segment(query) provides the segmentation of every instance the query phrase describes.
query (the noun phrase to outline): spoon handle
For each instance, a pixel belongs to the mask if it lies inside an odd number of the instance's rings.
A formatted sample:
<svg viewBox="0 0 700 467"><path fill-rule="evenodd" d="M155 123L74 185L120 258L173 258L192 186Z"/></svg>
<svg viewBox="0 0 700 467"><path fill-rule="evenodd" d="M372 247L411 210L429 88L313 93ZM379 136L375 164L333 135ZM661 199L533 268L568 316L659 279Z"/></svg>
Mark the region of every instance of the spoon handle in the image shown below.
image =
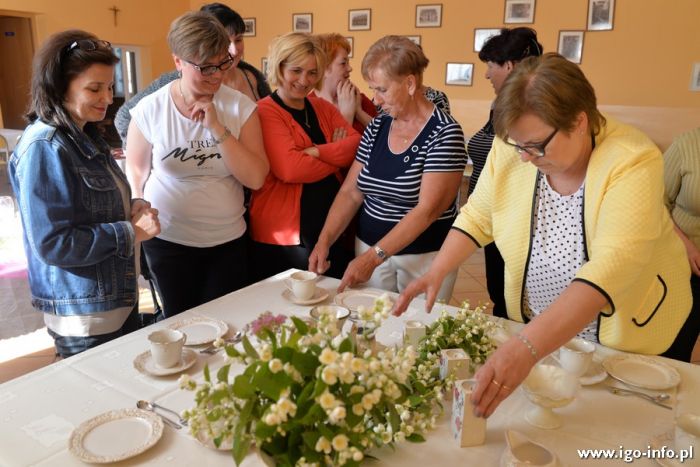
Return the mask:
<svg viewBox="0 0 700 467"><path fill-rule="evenodd" d="M185 426L187 425L187 421L182 418L178 413L171 409L165 407L154 402L151 402L154 408L159 409L161 410L169 413L177 418L180 424Z"/></svg>
<svg viewBox="0 0 700 467"><path fill-rule="evenodd" d="M173 428L178 430L182 428L182 426L176 422L162 415L158 414L163 421L168 425Z"/></svg>

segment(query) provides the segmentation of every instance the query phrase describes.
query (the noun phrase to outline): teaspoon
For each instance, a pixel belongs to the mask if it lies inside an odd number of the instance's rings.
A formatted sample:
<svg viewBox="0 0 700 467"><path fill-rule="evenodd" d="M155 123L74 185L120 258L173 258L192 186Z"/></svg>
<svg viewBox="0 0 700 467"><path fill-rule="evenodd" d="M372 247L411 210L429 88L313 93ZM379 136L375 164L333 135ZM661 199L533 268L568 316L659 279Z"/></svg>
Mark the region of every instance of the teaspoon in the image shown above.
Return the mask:
<svg viewBox="0 0 700 467"><path fill-rule="evenodd" d="M156 409L159 409L169 413L177 417L179 424L173 421L168 418L161 415L164 421L174 428L179 429L183 426L187 426L187 421L181 418L176 412L172 410L159 405L155 403L143 400L139 400L136 405L140 409L150 411L157 413Z"/></svg>

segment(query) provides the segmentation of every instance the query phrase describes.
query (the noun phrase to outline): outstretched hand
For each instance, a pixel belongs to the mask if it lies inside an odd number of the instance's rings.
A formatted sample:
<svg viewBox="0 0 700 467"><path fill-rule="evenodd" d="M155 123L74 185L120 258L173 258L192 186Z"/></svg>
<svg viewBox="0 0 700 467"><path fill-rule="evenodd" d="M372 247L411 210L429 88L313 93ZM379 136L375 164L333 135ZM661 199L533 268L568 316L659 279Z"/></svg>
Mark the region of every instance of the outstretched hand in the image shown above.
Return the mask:
<svg viewBox="0 0 700 467"><path fill-rule="evenodd" d="M340 292L344 291L346 287L352 286L366 282L371 278L372 274L376 268L381 262L374 254L373 250L368 250L368 251L357 257L350 262L344 273L337 291Z"/></svg>
<svg viewBox="0 0 700 467"><path fill-rule="evenodd" d="M399 316L404 313L413 299L418 295L422 293L426 293L425 309L428 314L431 311L441 286L442 280L429 272L409 284L400 295L396 303L392 312L395 316Z"/></svg>

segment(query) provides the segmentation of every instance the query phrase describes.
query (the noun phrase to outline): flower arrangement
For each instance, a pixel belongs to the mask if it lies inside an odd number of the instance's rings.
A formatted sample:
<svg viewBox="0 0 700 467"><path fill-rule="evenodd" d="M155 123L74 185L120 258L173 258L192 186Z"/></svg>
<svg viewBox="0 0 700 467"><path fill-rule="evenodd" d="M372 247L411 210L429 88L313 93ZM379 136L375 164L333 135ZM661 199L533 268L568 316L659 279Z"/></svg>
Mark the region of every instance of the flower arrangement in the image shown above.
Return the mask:
<svg viewBox="0 0 700 467"><path fill-rule="evenodd" d="M247 337L242 338L243 352L230 345L225 349L230 362L219 369L215 376L204 368L204 382L198 385L189 378L181 378L181 387L195 391L196 406L183 414L195 435L202 433L218 447L231 443L234 461L240 465L253 443L283 466L359 465L369 449L406 440L414 442L424 441L423 433L435 425L444 382L439 379L434 364L422 365L413 347L389 348L375 354L369 349L360 351L353 340L340 334L334 313L322 312L315 326L293 316L290 322L278 323L272 328L263 326L257 334L260 345L255 348ZM392 304L382 296L372 309L362 311L360 319L364 328L375 327L387 316ZM243 372L235 376L229 374L232 362L246 365Z"/></svg>
<svg viewBox="0 0 700 467"><path fill-rule="evenodd" d="M424 440L423 434L435 424L442 394L452 384L449 378L442 382L439 377L439 355L441 349L462 348L469 355L472 365L482 364L495 347L491 337L497 326L484 314L481 305L472 310L466 301L454 317L443 311L439 319L428 327L417 352L411 347L386 349L380 352L359 344L363 339L372 338L376 329L388 315L393 304L384 296L376 300L373 308L358 310L357 339L341 335L333 311L322 312L316 324L311 324L294 317L290 320L266 312L248 326L248 330L257 337L258 345L254 346L246 335L242 340L242 352L231 345L225 347L229 362L212 375L205 366L203 383L199 384L185 376L181 380L181 387L194 391L196 406L183 414L196 437L212 440L217 447L230 446L236 463L240 464L253 444L272 457L278 465L316 466L327 465L358 465L372 448L406 440L416 442ZM245 364L244 372L233 377L230 371L232 364Z"/></svg>
<svg viewBox="0 0 700 467"><path fill-rule="evenodd" d="M426 334L419 344L418 349L421 360L433 362L439 358L440 349L462 348L470 358L470 370L474 370L475 366L483 364L487 358L495 349L496 345L492 337L499 325L490 319L484 312L485 306L481 304L472 310L468 301L465 301L454 317L443 310L441 316L426 329Z"/></svg>

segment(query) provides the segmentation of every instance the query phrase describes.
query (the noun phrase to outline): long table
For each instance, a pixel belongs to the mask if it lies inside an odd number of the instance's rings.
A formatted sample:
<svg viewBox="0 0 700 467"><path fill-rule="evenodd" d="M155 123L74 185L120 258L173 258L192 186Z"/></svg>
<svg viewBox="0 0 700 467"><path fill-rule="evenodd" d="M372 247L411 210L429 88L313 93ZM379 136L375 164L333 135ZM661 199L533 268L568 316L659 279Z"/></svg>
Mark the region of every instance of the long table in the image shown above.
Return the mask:
<svg viewBox="0 0 700 467"><path fill-rule="evenodd" d="M203 316L225 321L232 328L241 328L264 311L300 316L307 315L310 307L296 305L283 298L284 280L292 271L287 271L139 331L0 385L0 466L75 466L84 465L68 451L67 441L73 429L86 420L109 410L134 407L138 399L151 400L178 411L193 406L193 393L178 389L178 376L154 377L140 373L132 366L136 356L148 349L147 335L154 330L194 316ZM564 424L557 430L538 429L528 424L523 415L530 404L521 390L516 390L488 420L485 445L461 449L452 437L449 425L449 405L438 426L429 433L425 444L399 443L395 451L385 448L373 453L382 465L397 466L452 465L496 466L506 446L504 435L505 429L515 429L554 451L565 465L577 465L581 462L576 449L638 449L645 452L652 438L673 428L674 411L700 412L700 366L662 359L679 370L682 379L670 402L677 410L668 410L634 397L619 397L611 394L602 386L612 381L582 388L573 403L556 411ZM233 465L231 454L202 446L184 429L176 431L166 426L162 438L153 448L118 465L208 466ZM424 314L422 300L416 299L403 317L390 317L378 333L378 340L386 345L399 342L404 320L417 319L430 323L439 313ZM186 372L199 379L205 364L215 369L224 363L222 352L211 356L199 354L197 363ZM325 303L331 303L339 281L323 277L317 284L331 292ZM598 359L617 352L601 346L596 352ZM260 465L260 459L251 454L245 461L246 465ZM633 465L656 465L653 460L639 459ZM596 465L619 465L621 461L597 461Z"/></svg>

